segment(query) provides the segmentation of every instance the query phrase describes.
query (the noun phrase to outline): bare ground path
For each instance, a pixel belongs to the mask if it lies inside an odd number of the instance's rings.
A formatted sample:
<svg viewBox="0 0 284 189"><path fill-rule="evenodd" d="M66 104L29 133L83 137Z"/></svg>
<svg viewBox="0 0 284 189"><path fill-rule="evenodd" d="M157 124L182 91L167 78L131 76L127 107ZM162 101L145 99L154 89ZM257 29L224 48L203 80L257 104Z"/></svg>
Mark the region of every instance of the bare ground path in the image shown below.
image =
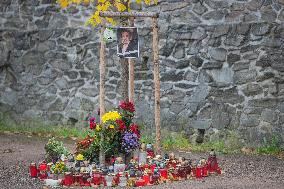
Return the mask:
<svg viewBox="0 0 284 189"><path fill-rule="evenodd" d="M254 156L240 154L236 155L222 155L218 157L220 165L224 171L224 175L208 177L200 181L196 180L190 180L181 182L177 182L151 187L144 187L147 188L205 188L210 189L217 188L215 189L230 188L254 188L258 189L261 188L265 189L270 188L284 189L284 160L278 159L276 157L268 156ZM39 180L29 178L29 174L28 169L30 162L38 162L44 159L44 144L47 142L48 138L40 137L29 137L21 135L9 134L0 134L0 189L19 189L42 188L43 186ZM201 156L202 154L181 153L180 155L188 157L194 160ZM74 141L64 141L68 148L72 148L74 145Z"/></svg>

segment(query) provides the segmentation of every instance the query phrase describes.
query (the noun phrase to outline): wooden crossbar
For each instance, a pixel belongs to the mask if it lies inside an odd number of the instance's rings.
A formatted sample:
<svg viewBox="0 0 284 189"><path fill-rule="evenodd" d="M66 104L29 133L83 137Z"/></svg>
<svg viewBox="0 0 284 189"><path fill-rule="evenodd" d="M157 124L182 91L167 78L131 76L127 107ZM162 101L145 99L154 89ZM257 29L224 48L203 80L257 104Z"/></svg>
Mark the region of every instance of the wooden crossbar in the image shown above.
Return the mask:
<svg viewBox="0 0 284 189"><path fill-rule="evenodd" d="M100 11L99 15L102 17L147 17L158 18L159 16L159 14L154 12L120 12L104 11L105 12L101 11Z"/></svg>

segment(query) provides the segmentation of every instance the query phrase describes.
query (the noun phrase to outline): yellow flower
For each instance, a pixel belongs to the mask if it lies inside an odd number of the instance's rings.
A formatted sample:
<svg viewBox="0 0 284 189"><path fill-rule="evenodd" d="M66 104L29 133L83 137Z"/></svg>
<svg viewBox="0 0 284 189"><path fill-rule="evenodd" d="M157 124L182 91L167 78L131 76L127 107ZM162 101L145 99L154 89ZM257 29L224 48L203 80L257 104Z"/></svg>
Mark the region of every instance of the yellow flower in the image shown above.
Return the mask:
<svg viewBox="0 0 284 189"><path fill-rule="evenodd" d="M84 160L84 156L82 154L78 154L76 157L76 160L79 161L83 161Z"/></svg>
<svg viewBox="0 0 284 189"><path fill-rule="evenodd" d="M98 124L97 124L95 129L97 130L95 131L100 131L101 130L101 126Z"/></svg>
<svg viewBox="0 0 284 189"><path fill-rule="evenodd" d="M105 113L102 117L102 122L105 123L108 121L114 121L121 118L121 115L116 111L112 111Z"/></svg>
<svg viewBox="0 0 284 189"><path fill-rule="evenodd" d="M110 130L111 129L114 129L115 127L115 126L111 124L112 125L109 125Z"/></svg>

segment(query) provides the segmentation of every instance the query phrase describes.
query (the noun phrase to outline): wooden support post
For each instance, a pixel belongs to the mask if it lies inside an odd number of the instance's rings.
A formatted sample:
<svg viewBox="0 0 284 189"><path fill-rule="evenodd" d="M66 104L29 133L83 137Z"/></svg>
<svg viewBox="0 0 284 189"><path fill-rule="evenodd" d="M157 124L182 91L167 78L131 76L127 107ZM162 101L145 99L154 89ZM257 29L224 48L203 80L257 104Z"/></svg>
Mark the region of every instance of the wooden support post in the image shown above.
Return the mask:
<svg viewBox="0 0 284 189"><path fill-rule="evenodd" d="M99 65L100 71L100 94L99 98L100 110L100 124L102 124L102 117L105 113L105 66L105 42L103 39L103 34L105 30L105 26L103 25L101 29L101 37L100 56L100 67ZM105 155L104 150L101 146L99 157L100 164L103 165L105 164ZM104 139L103 140L103 135L101 133L101 144Z"/></svg>
<svg viewBox="0 0 284 189"><path fill-rule="evenodd" d="M135 95L134 86L134 66L135 62L134 59L128 59L129 67L129 101L133 102L134 104L134 97L135 99L134 93ZM130 17L129 20L130 26L134 26L134 17Z"/></svg>
<svg viewBox="0 0 284 189"><path fill-rule="evenodd" d="M156 136L156 150L157 154L161 154L161 129L160 110L160 83L159 64L158 45L158 26L157 17L154 17L152 18L153 22L153 54L154 72L154 76L155 96L155 116Z"/></svg>

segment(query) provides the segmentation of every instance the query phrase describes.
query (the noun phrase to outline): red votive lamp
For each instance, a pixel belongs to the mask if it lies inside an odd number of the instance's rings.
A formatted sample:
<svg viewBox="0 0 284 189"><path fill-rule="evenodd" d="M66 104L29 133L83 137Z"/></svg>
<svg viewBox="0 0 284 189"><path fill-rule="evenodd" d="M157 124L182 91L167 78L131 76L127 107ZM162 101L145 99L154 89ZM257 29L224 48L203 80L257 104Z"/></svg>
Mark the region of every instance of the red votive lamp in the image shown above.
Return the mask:
<svg viewBox="0 0 284 189"><path fill-rule="evenodd" d="M38 174L38 169L37 171L36 163L31 163L29 168L30 172L30 175L32 178L36 178Z"/></svg>
<svg viewBox="0 0 284 189"><path fill-rule="evenodd" d="M156 169L156 164L152 164L150 167L150 168L153 174L155 167Z"/></svg>
<svg viewBox="0 0 284 189"><path fill-rule="evenodd" d="M72 173L70 172L66 172L64 177L63 184L65 186L70 186L74 183L74 179Z"/></svg>
<svg viewBox="0 0 284 189"><path fill-rule="evenodd" d="M138 180L137 180L135 184L137 188L138 187L142 187L145 186L145 180L144 179L140 179Z"/></svg>
<svg viewBox="0 0 284 189"><path fill-rule="evenodd" d="M199 178L197 179L202 178L202 168L201 167L197 167L196 170L196 178Z"/></svg>
<svg viewBox="0 0 284 189"><path fill-rule="evenodd" d="M100 185L102 180L101 174L97 173L93 174L93 175L92 179L94 184L96 185Z"/></svg>
<svg viewBox="0 0 284 189"><path fill-rule="evenodd" d="M207 177L208 175L208 165L204 165L202 168L202 175L203 177Z"/></svg>
<svg viewBox="0 0 284 189"><path fill-rule="evenodd" d="M39 166L39 170L42 171L47 171L47 166L46 162L42 162Z"/></svg>
<svg viewBox="0 0 284 189"><path fill-rule="evenodd" d="M145 181L145 185L148 185L150 181L150 177L147 173L146 175L143 175L143 180Z"/></svg>
<svg viewBox="0 0 284 189"><path fill-rule="evenodd" d="M216 170L217 173L220 174L221 174L221 169L218 167Z"/></svg>
<svg viewBox="0 0 284 189"><path fill-rule="evenodd" d="M168 173L167 169L159 169L160 174L163 179L168 179Z"/></svg>
<svg viewBox="0 0 284 189"><path fill-rule="evenodd" d="M39 174L38 175L41 180L47 179L47 165L45 161L43 161L39 166Z"/></svg>
<svg viewBox="0 0 284 189"><path fill-rule="evenodd" d="M74 183L79 184L81 185L83 182L83 175L81 174L78 174L74 175Z"/></svg>

